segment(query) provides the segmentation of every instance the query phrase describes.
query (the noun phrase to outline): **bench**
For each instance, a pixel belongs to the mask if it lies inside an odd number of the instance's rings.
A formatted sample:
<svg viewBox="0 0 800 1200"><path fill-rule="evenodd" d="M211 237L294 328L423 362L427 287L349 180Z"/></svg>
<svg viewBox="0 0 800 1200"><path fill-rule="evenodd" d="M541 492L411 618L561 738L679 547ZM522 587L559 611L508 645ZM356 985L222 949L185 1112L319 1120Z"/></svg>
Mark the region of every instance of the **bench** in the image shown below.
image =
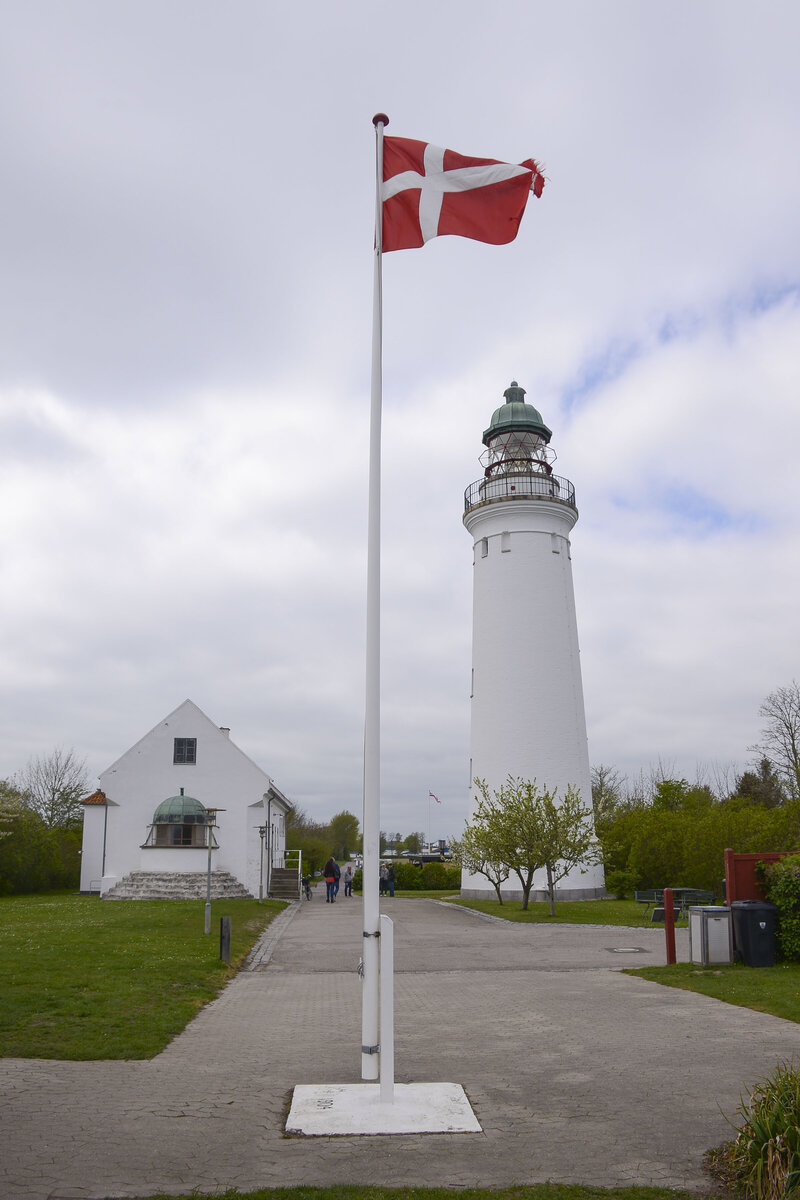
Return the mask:
<svg viewBox="0 0 800 1200"><path fill-rule="evenodd" d="M679 918L686 917L690 906L713 904L715 897L713 892L698 889L684 888L673 888L673 895L674 915ZM652 908L651 922L663 922L665 917L664 910L664 889L646 889L634 891L634 901Z"/></svg>

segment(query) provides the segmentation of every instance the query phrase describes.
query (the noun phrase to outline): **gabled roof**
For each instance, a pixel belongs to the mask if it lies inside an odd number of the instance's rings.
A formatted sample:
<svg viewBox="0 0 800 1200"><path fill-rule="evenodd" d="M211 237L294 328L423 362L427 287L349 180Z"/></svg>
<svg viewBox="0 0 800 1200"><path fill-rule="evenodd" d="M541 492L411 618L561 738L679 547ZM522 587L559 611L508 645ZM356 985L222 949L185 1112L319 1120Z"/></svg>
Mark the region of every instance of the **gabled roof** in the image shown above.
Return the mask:
<svg viewBox="0 0 800 1200"><path fill-rule="evenodd" d="M100 774L101 779L116 769L123 760L136 752L139 747L161 727L169 724L173 717L191 710L194 721L203 722L211 735L224 740L227 746L253 766L264 778L265 786L264 790L272 786L272 781L268 774L230 739L228 730L215 724L192 700L187 699L161 720L122 755Z"/></svg>

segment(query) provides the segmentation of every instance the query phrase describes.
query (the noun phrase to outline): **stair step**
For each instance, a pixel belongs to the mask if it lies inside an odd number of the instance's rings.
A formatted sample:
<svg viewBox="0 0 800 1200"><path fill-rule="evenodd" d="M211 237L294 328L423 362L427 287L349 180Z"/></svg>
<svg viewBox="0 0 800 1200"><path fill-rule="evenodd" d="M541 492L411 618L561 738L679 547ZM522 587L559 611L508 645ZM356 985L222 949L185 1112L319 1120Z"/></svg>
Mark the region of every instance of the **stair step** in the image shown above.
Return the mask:
<svg viewBox="0 0 800 1200"><path fill-rule="evenodd" d="M104 894L103 899L202 899L207 895L207 873L189 873L147 872L137 871L128 874ZM229 872L217 871L211 873L211 898L218 899L251 898L252 894Z"/></svg>

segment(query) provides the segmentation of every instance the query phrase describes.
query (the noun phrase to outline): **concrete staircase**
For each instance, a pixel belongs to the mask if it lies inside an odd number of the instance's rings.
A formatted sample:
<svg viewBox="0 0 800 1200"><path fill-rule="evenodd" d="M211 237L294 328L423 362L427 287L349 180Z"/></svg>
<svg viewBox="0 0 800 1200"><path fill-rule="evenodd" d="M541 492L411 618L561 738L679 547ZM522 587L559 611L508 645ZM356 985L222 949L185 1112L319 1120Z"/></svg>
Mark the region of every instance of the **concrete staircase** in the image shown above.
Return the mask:
<svg viewBox="0 0 800 1200"><path fill-rule="evenodd" d="M300 882L296 869L272 868L270 875L270 889L269 894L271 898L292 901L300 900Z"/></svg>
<svg viewBox="0 0 800 1200"><path fill-rule="evenodd" d="M207 892L207 876L205 872L189 873L136 871L127 875L103 895L102 899L205 899ZM251 893L227 871L211 871L211 898L218 899L251 898Z"/></svg>

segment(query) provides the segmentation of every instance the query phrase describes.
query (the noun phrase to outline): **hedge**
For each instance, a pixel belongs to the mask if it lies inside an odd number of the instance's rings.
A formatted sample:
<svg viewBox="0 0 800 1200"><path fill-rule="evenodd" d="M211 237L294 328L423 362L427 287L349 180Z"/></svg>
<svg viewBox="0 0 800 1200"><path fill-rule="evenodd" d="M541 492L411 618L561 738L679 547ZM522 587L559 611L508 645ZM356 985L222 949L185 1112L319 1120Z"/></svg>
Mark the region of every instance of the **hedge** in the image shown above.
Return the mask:
<svg viewBox="0 0 800 1200"><path fill-rule="evenodd" d="M461 885L461 869L441 862L426 863L422 867L410 862L394 862L395 888L401 890L459 890ZM359 868L355 873L353 883L354 890L362 891L362 872Z"/></svg>

